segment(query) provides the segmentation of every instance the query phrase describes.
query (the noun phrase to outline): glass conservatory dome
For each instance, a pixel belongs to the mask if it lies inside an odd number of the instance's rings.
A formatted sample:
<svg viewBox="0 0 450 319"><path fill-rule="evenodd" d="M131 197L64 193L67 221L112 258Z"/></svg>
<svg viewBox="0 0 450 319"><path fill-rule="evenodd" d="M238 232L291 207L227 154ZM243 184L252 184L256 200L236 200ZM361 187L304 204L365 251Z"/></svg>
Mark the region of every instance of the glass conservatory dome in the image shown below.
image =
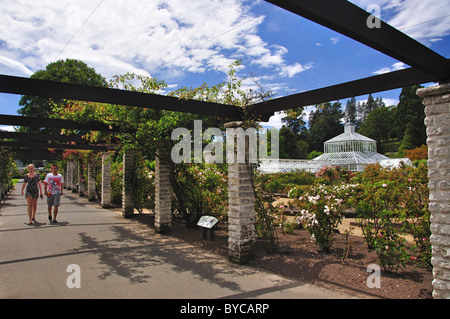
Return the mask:
<svg viewBox="0 0 450 319"><path fill-rule="evenodd" d="M407 158L403 158L391 159L381 154L377 153L376 141L355 132L355 125L349 122L345 124L343 133L329 140L324 143L324 154L311 160L287 159L260 159L259 169L262 174L271 174L281 172L288 172L302 170L316 173L322 166L340 166L352 171L363 171L368 164L373 164L378 162L381 166L388 168L396 167L402 164L412 165L412 162Z"/></svg>
<svg viewBox="0 0 450 319"><path fill-rule="evenodd" d="M324 143L324 154L314 159L314 160L327 161L335 166L339 166L354 171L363 171L366 165L389 159L389 158L381 154L377 153L376 141L355 132L355 125L349 122L347 122L344 127L344 133L341 134L329 140Z"/></svg>

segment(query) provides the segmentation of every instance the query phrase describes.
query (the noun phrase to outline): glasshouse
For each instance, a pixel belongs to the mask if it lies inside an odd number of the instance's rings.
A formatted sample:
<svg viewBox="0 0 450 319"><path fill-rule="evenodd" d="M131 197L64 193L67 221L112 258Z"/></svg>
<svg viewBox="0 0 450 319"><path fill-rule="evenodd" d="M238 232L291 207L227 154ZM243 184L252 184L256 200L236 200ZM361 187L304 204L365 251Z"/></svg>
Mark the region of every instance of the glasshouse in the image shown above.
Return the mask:
<svg viewBox="0 0 450 319"><path fill-rule="evenodd" d="M325 161L330 163L334 166L339 166L354 171L363 171L366 165L375 163L377 162L384 167L393 166L397 166L402 162L408 165L412 165L412 162L408 158L396 159L391 159L381 154L377 153L376 141L355 132L355 126L352 122L347 122L344 127L344 133L341 134L329 140L324 143L324 154L314 159L314 161Z"/></svg>

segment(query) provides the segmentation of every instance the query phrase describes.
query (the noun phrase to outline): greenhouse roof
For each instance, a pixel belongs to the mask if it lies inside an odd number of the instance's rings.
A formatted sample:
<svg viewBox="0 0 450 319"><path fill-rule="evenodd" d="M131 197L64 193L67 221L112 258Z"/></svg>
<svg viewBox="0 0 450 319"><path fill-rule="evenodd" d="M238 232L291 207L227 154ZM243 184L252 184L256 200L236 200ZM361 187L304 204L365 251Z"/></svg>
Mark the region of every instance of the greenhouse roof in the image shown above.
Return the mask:
<svg viewBox="0 0 450 319"><path fill-rule="evenodd" d="M341 152L337 153L326 153L318 157L314 158L314 160L323 161L328 161L332 163L332 165L340 165L363 164L371 164L375 163L380 160L388 159L389 158L379 153L373 152Z"/></svg>
<svg viewBox="0 0 450 319"><path fill-rule="evenodd" d="M326 143L344 142L349 141L353 141L372 142L376 142L376 141L360 134L355 132L355 125L349 122L347 122L344 127L344 133L341 134L325 142Z"/></svg>

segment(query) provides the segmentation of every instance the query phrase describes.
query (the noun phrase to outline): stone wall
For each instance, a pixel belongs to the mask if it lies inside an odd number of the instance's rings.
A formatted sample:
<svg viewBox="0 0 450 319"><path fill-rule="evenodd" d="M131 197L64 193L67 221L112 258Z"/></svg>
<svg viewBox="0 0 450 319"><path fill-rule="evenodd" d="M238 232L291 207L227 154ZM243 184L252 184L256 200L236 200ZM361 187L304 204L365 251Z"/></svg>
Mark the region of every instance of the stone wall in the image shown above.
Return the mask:
<svg viewBox="0 0 450 319"><path fill-rule="evenodd" d="M426 118L425 123L427 127L428 163L428 172L430 196L429 209L431 213L431 233L433 276L433 298L450 298L450 83L431 87L419 89L416 94L424 98L423 103L426 106L425 111Z"/></svg>

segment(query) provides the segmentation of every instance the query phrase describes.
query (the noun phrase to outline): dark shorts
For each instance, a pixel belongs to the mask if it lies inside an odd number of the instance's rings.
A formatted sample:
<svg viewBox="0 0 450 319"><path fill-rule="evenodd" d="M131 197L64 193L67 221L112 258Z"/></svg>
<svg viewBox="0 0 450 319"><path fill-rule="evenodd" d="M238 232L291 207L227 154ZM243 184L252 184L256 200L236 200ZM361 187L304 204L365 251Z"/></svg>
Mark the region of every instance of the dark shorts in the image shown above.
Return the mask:
<svg viewBox="0 0 450 319"><path fill-rule="evenodd" d="M60 194L54 194L47 198L47 205L50 206L60 206Z"/></svg>
<svg viewBox="0 0 450 319"><path fill-rule="evenodd" d="M34 197L32 198L37 199L39 197L39 193L37 191L36 193L27 191L25 193L25 198L30 197Z"/></svg>

